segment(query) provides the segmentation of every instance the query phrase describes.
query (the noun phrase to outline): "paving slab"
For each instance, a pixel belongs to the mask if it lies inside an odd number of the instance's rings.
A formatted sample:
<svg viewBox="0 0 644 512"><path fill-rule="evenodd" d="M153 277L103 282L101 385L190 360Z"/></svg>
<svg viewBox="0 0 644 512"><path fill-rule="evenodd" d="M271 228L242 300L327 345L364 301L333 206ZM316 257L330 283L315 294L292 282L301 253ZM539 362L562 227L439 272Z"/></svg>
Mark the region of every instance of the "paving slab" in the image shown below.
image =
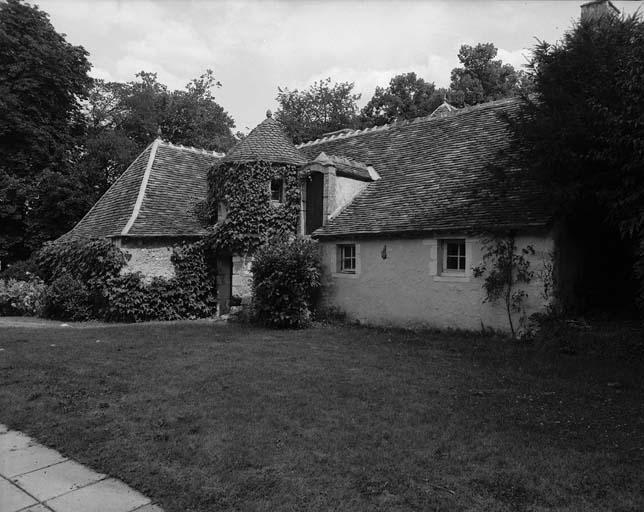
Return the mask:
<svg viewBox="0 0 644 512"><path fill-rule="evenodd" d="M25 448L36 443L28 436L16 431L7 431L7 432L0 434L0 454L3 454L7 452Z"/></svg>
<svg viewBox="0 0 644 512"><path fill-rule="evenodd" d="M3 478L0 478L0 511L5 512L16 512L30 505L38 504L36 500Z"/></svg>
<svg viewBox="0 0 644 512"><path fill-rule="evenodd" d="M48 501L45 504L56 512L131 512L151 502L150 499L135 491L120 481L109 478L79 489Z"/></svg>
<svg viewBox="0 0 644 512"><path fill-rule="evenodd" d="M68 460L57 464L21 475L12 479L20 487L41 501L45 501L93 483L105 478L107 475L97 473L86 467L71 460Z"/></svg>
<svg viewBox="0 0 644 512"><path fill-rule="evenodd" d="M62 462L66 460L61 454L55 451L38 444L34 444L24 448L3 452L0 457L0 474L7 478L12 478L16 476Z"/></svg>
<svg viewBox="0 0 644 512"><path fill-rule="evenodd" d="M51 509L41 504L40 504L33 506L26 509L20 510L20 512L52 512Z"/></svg>

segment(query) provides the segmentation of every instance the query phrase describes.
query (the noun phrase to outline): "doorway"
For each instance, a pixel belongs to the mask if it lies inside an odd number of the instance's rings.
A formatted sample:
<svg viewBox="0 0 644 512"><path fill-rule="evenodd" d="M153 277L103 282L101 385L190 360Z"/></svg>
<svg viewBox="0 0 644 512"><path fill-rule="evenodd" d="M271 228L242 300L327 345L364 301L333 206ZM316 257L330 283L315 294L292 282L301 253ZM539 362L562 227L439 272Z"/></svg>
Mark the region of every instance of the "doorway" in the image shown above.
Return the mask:
<svg viewBox="0 0 644 512"><path fill-rule="evenodd" d="M306 184L306 211L305 234L310 234L323 225L323 195L324 175L319 172L315 172L310 175Z"/></svg>

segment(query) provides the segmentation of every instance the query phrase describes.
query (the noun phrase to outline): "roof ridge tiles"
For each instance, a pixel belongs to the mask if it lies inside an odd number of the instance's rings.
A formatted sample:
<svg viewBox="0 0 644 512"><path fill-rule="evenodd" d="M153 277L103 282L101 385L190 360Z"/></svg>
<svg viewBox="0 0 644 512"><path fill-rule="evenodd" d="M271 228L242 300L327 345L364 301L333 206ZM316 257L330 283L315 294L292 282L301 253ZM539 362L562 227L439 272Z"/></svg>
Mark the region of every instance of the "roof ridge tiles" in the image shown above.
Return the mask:
<svg viewBox="0 0 644 512"><path fill-rule="evenodd" d="M377 131L419 123L425 121L439 121L446 118L435 117L430 114L425 116L421 116L407 120L397 120L381 125L354 130L347 133L324 137L298 144L295 148L299 148L307 147L341 138L347 138ZM480 110L518 101L518 97L510 97L460 108L450 114L449 118L471 112Z"/></svg>
<svg viewBox="0 0 644 512"><path fill-rule="evenodd" d="M185 146L181 144L175 144L169 141L166 141L159 139L162 145L166 147L174 148L182 150L190 151L196 153L210 155L220 158L223 158L225 155L225 153L221 153L214 150L208 150L203 148L199 148L192 146Z"/></svg>

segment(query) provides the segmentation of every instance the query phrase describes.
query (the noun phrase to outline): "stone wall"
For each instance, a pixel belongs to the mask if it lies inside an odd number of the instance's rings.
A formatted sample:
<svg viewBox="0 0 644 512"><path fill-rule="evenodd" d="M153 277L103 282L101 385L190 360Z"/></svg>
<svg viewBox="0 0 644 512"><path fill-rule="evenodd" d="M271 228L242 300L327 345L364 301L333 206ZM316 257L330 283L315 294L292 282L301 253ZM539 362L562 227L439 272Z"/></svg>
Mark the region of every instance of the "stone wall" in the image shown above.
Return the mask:
<svg viewBox="0 0 644 512"><path fill-rule="evenodd" d="M170 278L175 275L174 268L171 259L173 251L172 247L163 246L165 247L121 247L122 250L130 255L130 259L122 272L127 273L141 272L147 278L159 277Z"/></svg>
<svg viewBox="0 0 644 512"><path fill-rule="evenodd" d="M504 305L484 303L483 278L474 278L471 269L482 261L482 243L480 238L466 238L466 271L461 275L450 275L446 272L441 272L439 255L441 239L425 239L356 240L356 273L344 274L337 271L337 242L321 242L326 279L324 285L324 303L345 313L351 319L375 325L423 326L477 330L483 326L506 331L510 330ZM554 248L551 234L516 237L517 250L531 244L537 253L531 258L531 270L535 271L534 279L527 287L526 315L543 310L546 304L542 296L543 286L538 273ZM456 236L447 238L464 238Z"/></svg>

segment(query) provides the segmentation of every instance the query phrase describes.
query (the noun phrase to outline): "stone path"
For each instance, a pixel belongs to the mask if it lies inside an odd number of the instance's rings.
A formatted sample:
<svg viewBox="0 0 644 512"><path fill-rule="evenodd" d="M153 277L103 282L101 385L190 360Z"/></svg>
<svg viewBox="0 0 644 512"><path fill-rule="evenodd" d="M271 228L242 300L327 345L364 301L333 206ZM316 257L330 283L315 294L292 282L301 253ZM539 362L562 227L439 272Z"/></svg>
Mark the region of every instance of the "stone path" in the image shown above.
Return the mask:
<svg viewBox="0 0 644 512"><path fill-rule="evenodd" d="M27 436L19 432L9 430L0 423L0 512L164 512L161 508L151 503L150 499L135 491L120 481L95 472L85 466L64 457L59 453L39 444Z"/></svg>

